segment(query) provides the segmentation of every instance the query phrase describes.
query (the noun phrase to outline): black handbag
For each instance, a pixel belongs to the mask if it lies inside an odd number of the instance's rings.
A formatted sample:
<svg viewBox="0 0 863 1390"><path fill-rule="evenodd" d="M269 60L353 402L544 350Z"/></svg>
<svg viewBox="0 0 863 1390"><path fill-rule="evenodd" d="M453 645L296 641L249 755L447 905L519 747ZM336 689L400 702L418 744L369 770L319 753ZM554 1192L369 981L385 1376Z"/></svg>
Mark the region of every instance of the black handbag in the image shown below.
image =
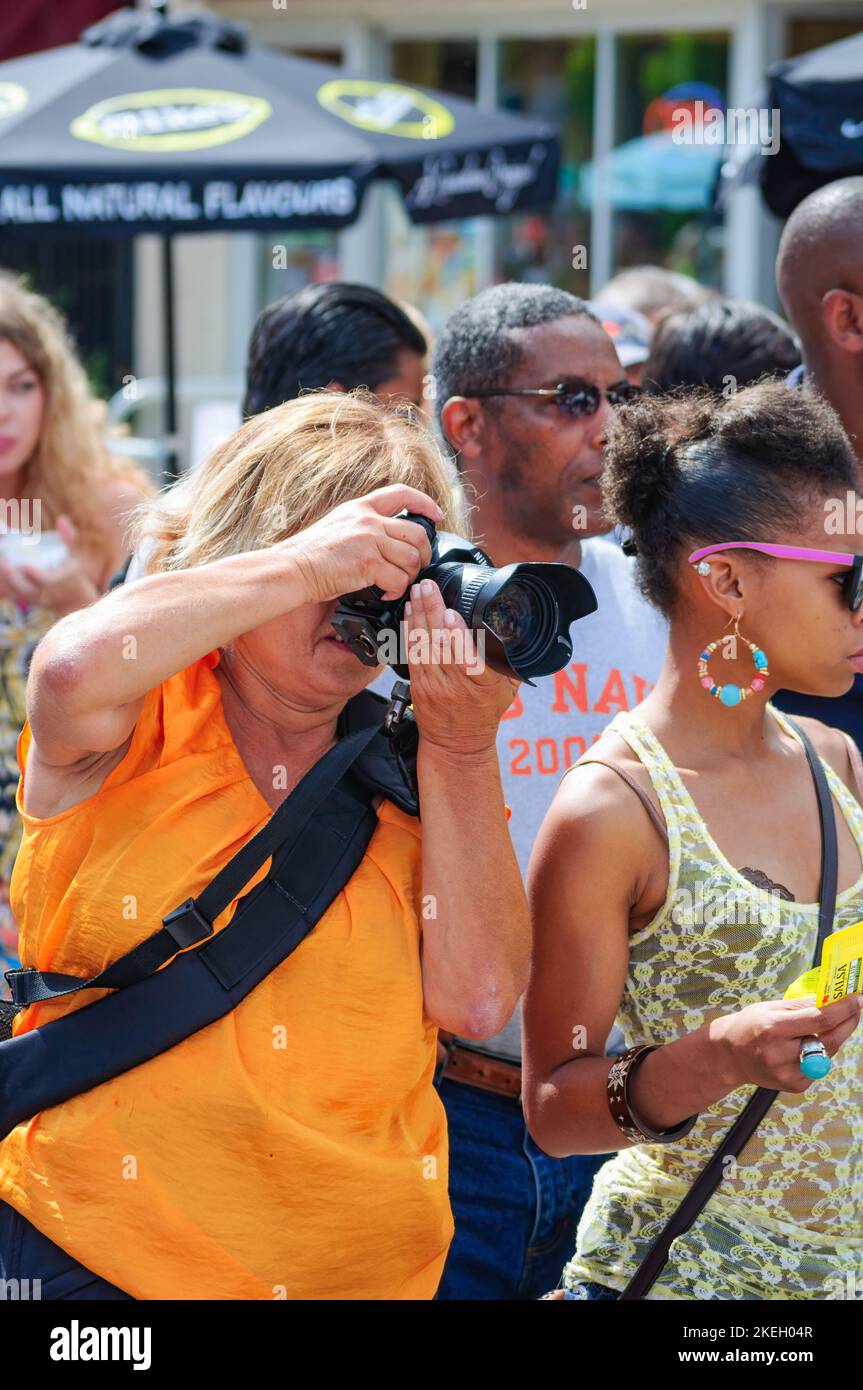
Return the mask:
<svg viewBox="0 0 863 1390"><path fill-rule="evenodd" d="M638 1300L645 1296L661 1273L668 1259L672 1241L689 1230L719 1185L726 1171L726 1158L739 1156L780 1092L771 1089L758 1087L693 1184L690 1190L673 1214L617 1300ZM786 717L803 744L814 779L818 801L822 851L819 899L819 926L812 967L819 965L824 940L833 930L837 887L838 855L836 827L831 795L824 769L811 741L796 722Z"/></svg>

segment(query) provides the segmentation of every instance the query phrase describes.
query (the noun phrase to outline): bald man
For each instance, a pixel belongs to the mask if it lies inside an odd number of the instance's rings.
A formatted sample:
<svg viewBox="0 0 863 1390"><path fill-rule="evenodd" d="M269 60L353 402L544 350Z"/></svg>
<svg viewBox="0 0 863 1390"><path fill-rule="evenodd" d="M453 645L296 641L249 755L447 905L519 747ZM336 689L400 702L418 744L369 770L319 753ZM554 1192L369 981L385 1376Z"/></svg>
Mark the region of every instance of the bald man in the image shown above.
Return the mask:
<svg viewBox="0 0 863 1390"><path fill-rule="evenodd" d="M854 176L825 185L803 200L789 217L782 235L777 262L777 286L782 303L802 342L804 361L788 378L789 387L798 385L805 379L813 382L837 411L863 469L863 178ZM812 717L848 732L863 751L863 676L858 675L847 694L830 699L788 691L777 691L772 703L787 714Z"/></svg>
<svg viewBox="0 0 863 1390"><path fill-rule="evenodd" d="M863 469L863 176L837 180L815 191L799 204L787 221L781 239L776 267L777 287L781 301L801 340L804 354L803 370L837 410Z"/></svg>

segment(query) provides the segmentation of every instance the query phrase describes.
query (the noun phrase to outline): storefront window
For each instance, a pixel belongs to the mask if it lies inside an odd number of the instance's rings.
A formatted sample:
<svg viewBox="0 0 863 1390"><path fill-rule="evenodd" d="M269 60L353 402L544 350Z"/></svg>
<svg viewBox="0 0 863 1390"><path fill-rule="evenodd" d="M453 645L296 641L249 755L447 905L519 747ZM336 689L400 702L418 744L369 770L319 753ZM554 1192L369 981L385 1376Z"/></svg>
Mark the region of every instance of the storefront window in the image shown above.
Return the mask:
<svg viewBox="0 0 863 1390"><path fill-rule="evenodd" d="M296 291L308 283L339 279L338 236L336 231L291 232L278 230L261 234L258 239L259 273L259 308ZM341 49L289 48L289 52L294 56L339 67L342 59Z"/></svg>
<svg viewBox="0 0 863 1390"><path fill-rule="evenodd" d="M277 231L260 237L260 248L262 271L262 306L302 288L306 283L337 280L339 276L338 235L333 231L281 233Z"/></svg>
<svg viewBox="0 0 863 1390"><path fill-rule="evenodd" d="M478 290L478 218L443 222L424 227L413 226L409 221L400 194L387 188L385 195L386 274L385 291L396 300L412 304L420 311L434 333L438 332L451 313Z"/></svg>
<svg viewBox="0 0 863 1390"><path fill-rule="evenodd" d="M50 237L8 235L3 242L2 269L26 276L29 286L47 297L66 318L84 364L94 394L101 399L110 399L132 372L133 340L133 243L129 240L79 236L67 231Z"/></svg>
<svg viewBox="0 0 863 1390"><path fill-rule="evenodd" d="M418 42L393 42L391 46L391 74L394 79L406 84L432 88L469 100L475 100L477 68L477 46L475 41L422 41Z"/></svg>
<svg viewBox="0 0 863 1390"><path fill-rule="evenodd" d="M789 22L786 56L791 57L859 34L863 28L863 18L845 19L818 16L807 18L791 18Z"/></svg>
<svg viewBox="0 0 863 1390"><path fill-rule="evenodd" d="M589 243L589 214L577 197L580 167L591 158L595 62L595 41L591 38L582 40L503 41L500 46L499 104L505 109L546 119L559 130L562 146L562 162L558 197L554 211L517 215L495 222L496 255L495 269L498 280L531 280L554 284L581 295L589 293L585 249Z"/></svg>
<svg viewBox="0 0 863 1390"><path fill-rule="evenodd" d="M718 286L722 278L723 221L712 209L713 190L723 146L713 141L709 112L725 112L729 43L728 34L702 32L620 37L616 45L616 84L615 147L610 160L609 185L614 217L614 269L648 262L693 275L703 283ZM691 139L681 141L684 119L686 112ZM588 203L591 192L589 172L582 189Z"/></svg>
<svg viewBox="0 0 863 1390"><path fill-rule="evenodd" d="M433 331L437 332L458 304L478 291L479 219L464 219L420 227L410 223L400 194L387 187L385 194L384 226L386 239L385 262L386 272L385 291L396 299L413 304L424 315ZM394 42L391 46L391 75L394 80L444 92L473 101L476 95L477 43L433 41L427 42Z"/></svg>

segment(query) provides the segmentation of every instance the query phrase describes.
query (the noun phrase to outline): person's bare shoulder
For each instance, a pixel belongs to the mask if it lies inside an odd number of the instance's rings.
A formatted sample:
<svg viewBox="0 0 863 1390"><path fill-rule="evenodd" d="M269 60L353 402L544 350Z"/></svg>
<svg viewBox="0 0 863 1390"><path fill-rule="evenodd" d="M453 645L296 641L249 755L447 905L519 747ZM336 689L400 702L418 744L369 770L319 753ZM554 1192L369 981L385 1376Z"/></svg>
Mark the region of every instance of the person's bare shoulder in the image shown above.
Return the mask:
<svg viewBox="0 0 863 1390"><path fill-rule="evenodd" d="M110 547L107 554L99 556L99 572L98 582L101 588L105 588L111 577L123 562L128 552L128 531L134 510L147 496L133 481L125 477L119 476L107 480L102 484L101 500L110 533Z"/></svg>
<svg viewBox="0 0 863 1390"><path fill-rule="evenodd" d="M827 725L813 718L795 716L795 722L807 733L820 757L829 763L850 789L859 799L862 789L858 785L851 759L847 736L840 730Z"/></svg>
<svg viewBox="0 0 863 1390"><path fill-rule="evenodd" d="M124 520L145 498L146 494L134 482L124 477L116 477L108 480L103 486L102 497L107 512L118 521Z"/></svg>
<svg viewBox="0 0 863 1390"><path fill-rule="evenodd" d="M639 899L661 870L665 855L661 837L639 797L617 772L595 760L606 758L624 769L657 805L649 777L640 761L620 738L605 734L563 777L537 843L534 859L537 865L545 855L578 843L580 861L598 864L613 861L617 873L625 874L633 886L633 900Z"/></svg>
<svg viewBox="0 0 863 1390"><path fill-rule="evenodd" d="M642 790L658 809L658 803L649 774L641 761L621 736L607 729L592 747L584 753L562 779L561 790L569 785L570 791L567 795L578 796L572 789L578 784L602 791L603 802L613 811L629 812L637 822L640 817L649 821L646 811L636 795L619 774L604 764L612 763L621 768Z"/></svg>

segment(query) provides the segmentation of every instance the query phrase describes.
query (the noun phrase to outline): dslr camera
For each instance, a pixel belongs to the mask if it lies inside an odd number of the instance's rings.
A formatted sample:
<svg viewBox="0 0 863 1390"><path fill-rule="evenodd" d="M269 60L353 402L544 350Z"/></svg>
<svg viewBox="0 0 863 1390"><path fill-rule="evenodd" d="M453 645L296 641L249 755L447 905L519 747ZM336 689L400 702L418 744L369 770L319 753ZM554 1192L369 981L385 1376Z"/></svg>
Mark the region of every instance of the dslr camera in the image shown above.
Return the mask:
<svg viewBox="0 0 863 1390"><path fill-rule="evenodd" d="M565 667L573 654L569 626L597 609L597 599L590 584L579 571L563 563L523 562L497 568L481 549L464 537L438 530L429 518L405 511L398 515L423 527L432 546L431 563L420 571L415 582L428 577L440 587L445 604L462 616L468 629L485 634L485 656L491 668L533 685L533 678L549 675ZM374 586L342 596L332 621L339 636L365 665L390 664L401 679L410 680L410 669L405 663L385 662L381 633L399 633L409 589L397 600L382 600L382 590Z"/></svg>

